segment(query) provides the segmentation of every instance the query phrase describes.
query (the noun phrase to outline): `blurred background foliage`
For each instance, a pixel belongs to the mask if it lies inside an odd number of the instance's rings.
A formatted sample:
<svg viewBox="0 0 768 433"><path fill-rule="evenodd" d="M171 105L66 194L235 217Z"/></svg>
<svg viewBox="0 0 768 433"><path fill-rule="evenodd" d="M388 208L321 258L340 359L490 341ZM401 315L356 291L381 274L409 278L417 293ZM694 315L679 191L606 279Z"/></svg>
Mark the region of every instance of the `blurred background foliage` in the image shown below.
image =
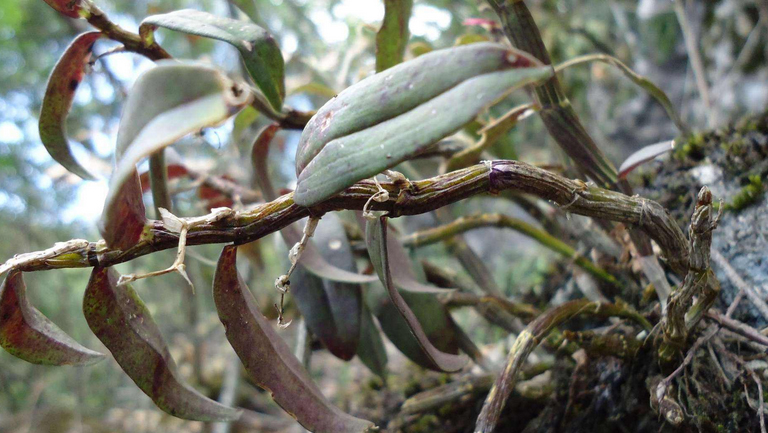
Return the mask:
<svg viewBox="0 0 768 433"><path fill-rule="evenodd" d="M765 1L731 0L687 1L686 14L704 60L707 82L713 100L707 108L699 95L673 2L661 0L529 0L554 62L600 51L615 56L665 89L686 120L698 129L717 126L748 113L762 111L768 98L768 13ZM48 74L68 43L88 24L61 17L41 0L0 1L0 256L0 262L18 253L48 248L57 241L73 238L99 239L95 226L106 192L106 181L82 182L53 162L38 139L37 118ZM384 9L379 0L107 0L95 2L115 21L134 32L143 17L186 7L255 21L276 36L286 59L288 105L302 110L317 109L331 96L374 71L374 40ZM0 351L0 431L203 431L203 424L168 419L109 361L87 368L54 368L30 365ZM233 357L216 317L209 290L219 246L193 247L187 266L198 290L193 295L176 274L139 282L136 286L162 327L185 377L214 396ZM565 71L564 88L591 134L617 165L640 146L675 137L675 127L648 96L607 66L596 64ZM115 53L98 61L79 89L67 126L78 156L90 170L108 177L121 105L136 76L152 63L133 54ZM248 186L252 183L248 159L254 133L269 122L253 110L245 110L234 121L174 145L176 156L202 172L227 176ZM520 235L495 229L481 229L467 236L469 243L494 271L494 278L509 296L538 290L551 266L553 255ZM409 57L423 49L449 47L468 34L500 39L500 32L464 22L471 18L496 18L483 1L418 0L413 11ZM80 303L90 270L69 270L27 274L33 304L71 335L90 348L102 347L86 326ZM565 164L564 159L535 116L521 124L494 146L493 153L501 158L515 158L534 163ZM250 268L242 270L269 316L276 296L271 283L286 267L285 247L275 234L249 246ZM161 44L177 58L201 58L242 76L237 53L229 45L178 33L159 31ZM312 370L326 394L344 397L353 382L372 380L357 359L346 365L322 352L315 357ZM295 185L293 159L299 132L282 132L269 158L276 186L291 188ZM206 203L198 199L196 188L188 183L174 183L176 214L187 216L207 213ZM455 216L480 211L513 214L535 222L507 202L478 197L451 209ZM481 345L504 337L467 312L457 318ZM173 252L164 252L118 267L123 272L157 269L173 262ZM420 249L413 256L460 269L441 244ZM406 233L433 223L426 215L398 222ZM522 99L512 99L489 114L497 116ZM279 413L267 397L260 399L266 413ZM431 174L437 169L433 160L418 163ZM116 44L101 41L95 52L104 53ZM390 369L396 377L404 359L394 359ZM292 342L296 326L282 333ZM242 392L258 395L253 387Z"/></svg>

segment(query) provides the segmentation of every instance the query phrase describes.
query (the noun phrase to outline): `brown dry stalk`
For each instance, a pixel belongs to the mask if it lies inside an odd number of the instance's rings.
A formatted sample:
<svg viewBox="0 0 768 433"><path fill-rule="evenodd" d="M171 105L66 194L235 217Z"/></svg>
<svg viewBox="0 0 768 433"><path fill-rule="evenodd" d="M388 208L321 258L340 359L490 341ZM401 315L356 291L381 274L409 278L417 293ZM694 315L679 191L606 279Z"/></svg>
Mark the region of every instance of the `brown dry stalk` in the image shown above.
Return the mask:
<svg viewBox="0 0 768 433"><path fill-rule="evenodd" d="M553 202L576 214L634 225L647 234L659 244L671 268L681 275L687 274L688 246L682 231L662 206L653 201L591 186L577 180L572 180L522 162L499 160L477 165L413 183L412 190L401 190L392 183L381 183L391 197L385 202L374 202L372 210L385 210L393 217L426 213L447 205L483 193L495 193L507 189L528 193ZM243 211L222 213L217 212L201 217L195 217L187 236L187 245L222 243L244 244L261 238L307 216L319 217L329 211L344 210L361 210L372 195L379 191L373 181L361 181L339 194L311 208L294 205L291 193ZM14 268L27 272L31 271L98 266L109 266L162 250L176 248L179 240L176 232L165 226L163 221L148 221L140 242L128 250L110 249L102 242L90 242L74 240L59 244L49 250L19 255L0 266L0 274Z"/></svg>

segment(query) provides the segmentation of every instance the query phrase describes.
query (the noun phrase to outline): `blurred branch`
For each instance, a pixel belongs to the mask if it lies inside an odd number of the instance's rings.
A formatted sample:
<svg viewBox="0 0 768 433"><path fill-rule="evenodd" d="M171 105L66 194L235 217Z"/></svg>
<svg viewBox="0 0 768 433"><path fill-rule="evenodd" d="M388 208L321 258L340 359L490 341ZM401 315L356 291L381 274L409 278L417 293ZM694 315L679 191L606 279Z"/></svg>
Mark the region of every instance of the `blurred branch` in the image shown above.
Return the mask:
<svg viewBox="0 0 768 433"><path fill-rule="evenodd" d="M411 234L402 239L405 246L417 247L431 244L467 231L484 227L510 228L537 241L544 246L570 260L591 274L615 286L621 286L617 279L585 257L579 254L571 247L562 241L552 236L543 230L521 220L500 214L483 214L474 216L462 217L448 224Z"/></svg>
<svg viewBox="0 0 768 433"><path fill-rule="evenodd" d="M380 185L389 192L389 201L373 203L372 210L385 210L392 217L425 213L482 193L494 193L506 189L522 191L556 203L573 213L635 225L658 243L666 257L670 268L684 276L688 268L688 246L681 230L663 207L654 201L607 190L563 177L522 162L500 160L481 164L428 179L412 182L412 190L401 190L395 184L386 182ZM187 245L222 243L244 244L259 239L309 215L319 217L327 212L339 210L361 210L371 197L379 191L372 180L364 180L310 209L293 204L292 193L242 211L217 212L201 217L195 217L187 236ZM179 235L161 221L149 221L140 242L128 250L110 249L102 242L91 242L76 240L60 243L48 250L18 255L0 266L0 275L13 268L28 272L40 270L113 265L161 250L177 248Z"/></svg>
<svg viewBox="0 0 768 433"><path fill-rule="evenodd" d="M686 47L696 81L697 87L706 110L707 118L709 127L713 127L716 121L712 107L709 89L707 81L705 68L697 43L697 38L691 28L686 15L684 0L674 0L674 8L683 34Z"/></svg>

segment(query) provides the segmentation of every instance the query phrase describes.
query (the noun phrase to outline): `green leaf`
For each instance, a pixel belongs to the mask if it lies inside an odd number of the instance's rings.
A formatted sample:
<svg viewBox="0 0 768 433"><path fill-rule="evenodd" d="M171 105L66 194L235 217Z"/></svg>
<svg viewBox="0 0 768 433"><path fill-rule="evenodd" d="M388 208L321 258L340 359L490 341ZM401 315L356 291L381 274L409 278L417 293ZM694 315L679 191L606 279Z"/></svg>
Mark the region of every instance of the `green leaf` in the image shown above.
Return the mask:
<svg viewBox="0 0 768 433"><path fill-rule="evenodd" d="M226 246L223 250L218 263L214 278L213 295L219 317L225 327L227 338L242 362L251 379L259 386L269 392L278 404L308 430L318 432L362 432L374 427L371 422L353 417L343 412L334 406L325 398L291 350L262 315L253 295L241 279L236 269L237 246Z"/></svg>
<svg viewBox="0 0 768 433"><path fill-rule="evenodd" d="M277 44L272 36L266 30L251 22L215 16L205 12L190 9L186 9L164 14L147 17L140 25L140 33L144 39L151 38L152 29L161 27L186 33L219 40L229 43L239 50L243 59L246 69L274 108L279 111L282 107L282 102L285 95L284 80L284 60Z"/></svg>
<svg viewBox="0 0 768 433"><path fill-rule="evenodd" d="M42 104L39 122L39 129L40 139L52 157L68 170L84 179L96 179L93 175L78 162L71 153L70 145L66 137L66 120L72 105L76 90L85 75L86 67L91 57L93 43L103 35L99 32L89 32L80 35L69 45L55 66L48 80L47 87Z"/></svg>
<svg viewBox="0 0 768 433"><path fill-rule="evenodd" d="M360 341L357 350L357 355L363 364L367 366L373 373L386 380L388 358L381 334L374 322L373 316L364 302L361 318Z"/></svg>
<svg viewBox="0 0 768 433"><path fill-rule="evenodd" d="M46 3L55 10L64 15L71 18L81 18L82 0L45 0Z"/></svg>
<svg viewBox="0 0 768 433"><path fill-rule="evenodd" d="M441 371L452 372L462 369L469 360L466 356L447 353L440 350L431 342L419 319L411 309L405 297L409 297L413 301L422 296L433 296L425 293L408 293L400 294L393 284L389 265L387 247L387 221L385 216L367 222L366 229L366 242L371 260L381 281L386 289L391 302L380 305L378 317L383 328L396 311L404 320L410 333L415 339L427 362L420 360L416 362ZM403 339L399 334L409 334L401 331L391 334L397 340ZM422 323L432 326L437 324L433 319ZM410 349L406 349L411 353L415 352Z"/></svg>
<svg viewBox="0 0 768 433"><path fill-rule="evenodd" d="M378 280L376 276L364 275L335 266L327 261L319 251L314 243L310 241L301 255L298 263L309 272L317 277L331 281L345 283L364 283ZM251 154L251 159L256 180L266 200L275 200L277 196L268 173L267 159L271 140L279 129L279 125L271 124L262 129L254 142ZM302 239L302 231L298 225L290 225L280 230L281 236L289 249Z"/></svg>
<svg viewBox="0 0 768 433"><path fill-rule="evenodd" d="M385 13L382 25L376 36L376 71L380 72L402 62L404 54L410 34L408 26L413 4L413 0L384 0Z"/></svg>
<svg viewBox="0 0 768 433"><path fill-rule="evenodd" d="M482 43L430 52L367 78L345 89L322 107L310 120L302 134L296 156L296 171L298 176L314 157L332 140L360 131L398 116L430 100L469 79L480 75L516 67L527 67L541 63L526 54L498 44Z"/></svg>
<svg viewBox="0 0 768 433"><path fill-rule="evenodd" d="M26 294L26 288L21 271L11 271L0 287L0 346L14 356L33 364L54 365L89 365L104 360L104 355L86 348L80 345L48 319L28 301Z"/></svg>
<svg viewBox="0 0 768 433"><path fill-rule="evenodd" d="M360 337L361 314L363 305L361 287L356 284L345 283L321 279L313 275L300 265L295 270L292 278L291 291L310 331L317 337L331 353L343 360L350 360L355 355ZM354 257L341 221L333 214L327 214L316 229L313 239L320 253L332 266L352 272L356 272Z"/></svg>
<svg viewBox="0 0 768 433"><path fill-rule="evenodd" d="M164 148L185 135L221 122L246 105L251 95L243 85L232 81L216 68L198 63L182 63L171 61L160 61L156 67L140 76L129 95L124 108L118 133L116 150L117 166L112 176L102 219L103 234L108 245L112 246L108 238L113 236L108 230L119 230L123 223L122 215L115 210L120 204L120 194L135 170L136 164L143 158Z"/></svg>
<svg viewBox="0 0 768 433"><path fill-rule="evenodd" d="M226 421L238 419L241 413L239 409L224 406L206 397L181 380L175 363L170 354L169 349L149 311L136 292L128 284L117 286L118 274L111 268L103 268L95 267L85 292L83 307L84 314L89 326L94 333L110 351L119 365L144 393L149 396L160 409L178 418L203 421Z"/></svg>
<svg viewBox="0 0 768 433"><path fill-rule="evenodd" d="M304 130L297 154L298 183L293 201L302 206L312 206L341 191L358 181L372 176L418 155L424 148L457 131L508 92L552 76L552 67L529 67L515 68L516 64L532 64L525 58L499 48L494 44L473 44L427 54L369 78L351 87L320 109ZM462 68L469 70L483 69L480 62L488 56L495 72L468 75L466 80L453 80L444 77L466 75ZM417 63L431 69L411 70L412 63ZM450 69L451 73L435 73L435 68ZM357 106L361 100L371 105L365 108ZM481 55L456 55L455 51ZM424 61L437 58L435 65Z"/></svg>

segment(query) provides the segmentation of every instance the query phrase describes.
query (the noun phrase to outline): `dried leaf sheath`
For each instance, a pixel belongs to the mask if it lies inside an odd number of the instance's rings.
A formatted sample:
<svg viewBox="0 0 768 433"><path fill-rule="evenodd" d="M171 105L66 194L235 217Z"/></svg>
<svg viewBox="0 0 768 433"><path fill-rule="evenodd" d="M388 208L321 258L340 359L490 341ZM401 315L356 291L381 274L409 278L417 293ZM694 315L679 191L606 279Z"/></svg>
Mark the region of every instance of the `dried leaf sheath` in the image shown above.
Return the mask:
<svg viewBox="0 0 768 433"><path fill-rule="evenodd" d="M181 381L176 365L162 336L148 309L135 291L128 284L117 286L118 274L111 268L97 268L93 270L86 290L83 303L83 311L88 324L94 333L110 351L119 365L144 393L148 395L160 409L178 418L203 421L227 421L239 418L241 411L220 404L208 398Z"/></svg>
<svg viewBox="0 0 768 433"><path fill-rule="evenodd" d="M324 397L290 349L261 314L253 296L241 279L236 269L237 246L225 246L219 260L214 278L213 295L219 317L225 327L227 338L234 349L252 380L259 386L269 391L278 404L308 430L316 432L361 432L373 427L372 423L346 414L334 406Z"/></svg>

